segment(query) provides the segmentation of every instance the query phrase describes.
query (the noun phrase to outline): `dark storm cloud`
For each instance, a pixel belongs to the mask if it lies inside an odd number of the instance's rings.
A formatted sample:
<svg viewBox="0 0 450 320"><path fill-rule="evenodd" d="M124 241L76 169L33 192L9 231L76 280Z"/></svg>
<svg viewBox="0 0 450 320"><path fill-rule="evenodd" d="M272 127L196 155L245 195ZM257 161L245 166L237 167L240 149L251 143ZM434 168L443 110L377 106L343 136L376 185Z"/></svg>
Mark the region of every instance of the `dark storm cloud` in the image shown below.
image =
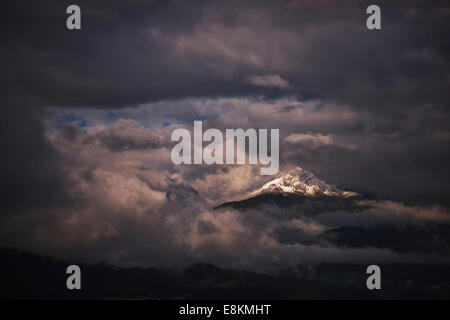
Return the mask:
<svg viewBox="0 0 450 320"><path fill-rule="evenodd" d="M168 138L173 127L191 125L194 118L206 117L205 125L218 128L281 128L281 162L283 169L301 164L328 181L375 193L380 197L410 202L449 204L450 141L448 100L450 42L447 34L450 10L446 1L378 1L382 11L382 31L368 31L365 27L367 1L304 0L247 2L237 1L76 1L82 10L82 30L68 31L65 24L67 7L72 1L7 1L0 3L1 107L0 111L2 160L0 166L2 211L1 227L8 245L54 248L48 251L62 253L64 249L53 244L67 243L68 254L89 251L89 257L96 257L100 251L106 259L117 261L125 257L148 263L151 258L168 265L178 259L186 261L211 257L225 263L243 240L248 251L255 249L254 263L280 250L279 244L236 214L213 216L199 194L212 203L247 192L264 181L247 167L174 167L169 161ZM88 128L75 128L46 120L48 106L59 112L74 109L85 116ZM300 248L297 253L317 257L344 254L335 248ZM197 199L189 203L193 210L171 203L167 193L177 199ZM99 115L111 108L119 112L114 121ZM226 245L225 252L215 252L214 243ZM288 259L292 251L281 247L281 255ZM265 218L255 214L261 225L269 225ZM349 252L346 258L353 259L355 252ZM78 118L70 123L81 126ZM166 238L170 233L181 237ZM151 251L151 257L141 257Z"/></svg>
<svg viewBox="0 0 450 320"><path fill-rule="evenodd" d="M369 32L365 27L365 1L326 2L294 1L249 3L212 1L195 2L185 1L128 1L111 3L103 1L78 1L83 13L82 31L70 32L65 27L67 1L48 1L38 4L21 1L3 3L2 22L8 31L2 39L4 51L15 54L10 65L26 90L47 104L114 106L175 97L253 94L281 95L280 90L251 84L245 79L276 75L290 82L297 93L309 98L316 97L342 101L358 108L369 108L375 112L405 108L412 110L426 103L441 109L448 94L446 88L448 81L448 39L446 32L448 13L444 2L423 3L410 1L378 4L383 8L383 32Z"/></svg>
<svg viewBox="0 0 450 320"><path fill-rule="evenodd" d="M14 91L18 96L10 97L11 92L2 92L0 114L0 144L1 148L0 171L0 198L2 215L10 215L10 208L18 208L21 212L26 212L36 206L62 201L65 196L61 187L64 183L64 179L61 175L59 157L53 146L45 139L43 134L44 128L41 122L38 110L28 106L29 100L25 92Z"/></svg>

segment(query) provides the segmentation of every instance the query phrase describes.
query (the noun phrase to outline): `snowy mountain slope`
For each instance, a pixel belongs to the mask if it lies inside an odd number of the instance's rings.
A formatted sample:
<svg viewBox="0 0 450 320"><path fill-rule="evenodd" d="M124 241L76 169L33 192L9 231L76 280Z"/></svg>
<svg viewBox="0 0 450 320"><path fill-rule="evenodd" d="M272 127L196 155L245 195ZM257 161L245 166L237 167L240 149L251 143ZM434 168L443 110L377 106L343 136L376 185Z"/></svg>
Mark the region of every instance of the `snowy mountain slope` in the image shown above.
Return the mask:
<svg viewBox="0 0 450 320"><path fill-rule="evenodd" d="M312 173L304 169L298 167L284 175L273 180L265 184L259 189L253 192L252 191L252 196L265 193L289 193L302 195L312 197L319 196L342 197L346 198L349 197L360 196L357 193L348 191L341 190L334 186L329 184L318 178Z"/></svg>

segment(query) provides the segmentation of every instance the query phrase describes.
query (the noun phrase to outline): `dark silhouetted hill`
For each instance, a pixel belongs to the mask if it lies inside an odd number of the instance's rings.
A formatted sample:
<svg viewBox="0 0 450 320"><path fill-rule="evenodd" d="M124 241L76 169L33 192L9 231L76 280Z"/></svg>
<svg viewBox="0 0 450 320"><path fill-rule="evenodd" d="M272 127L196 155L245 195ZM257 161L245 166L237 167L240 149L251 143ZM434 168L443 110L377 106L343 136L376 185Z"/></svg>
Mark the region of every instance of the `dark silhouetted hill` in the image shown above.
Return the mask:
<svg viewBox="0 0 450 320"><path fill-rule="evenodd" d="M446 272L449 268L438 265L400 265L382 266L383 273L382 282L383 290L374 292L366 289L365 284L366 279L365 266L342 264L324 264L311 268L299 267L287 269L277 275L259 274L253 272L236 270L225 270L210 264L199 264L177 271L169 271L150 268L122 268L109 265L80 265L82 272L82 290L67 290L66 285L66 268L71 263L12 249L0 248L0 281L1 285L0 298L5 299L331 299L428 298L441 299L450 297L450 277Z"/></svg>

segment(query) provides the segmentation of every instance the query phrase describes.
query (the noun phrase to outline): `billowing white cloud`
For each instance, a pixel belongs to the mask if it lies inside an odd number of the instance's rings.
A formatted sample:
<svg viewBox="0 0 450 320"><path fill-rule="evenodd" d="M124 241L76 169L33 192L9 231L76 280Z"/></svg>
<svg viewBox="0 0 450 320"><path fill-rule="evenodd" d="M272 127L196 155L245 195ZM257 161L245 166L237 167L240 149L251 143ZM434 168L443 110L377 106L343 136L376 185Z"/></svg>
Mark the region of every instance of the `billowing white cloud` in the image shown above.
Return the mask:
<svg viewBox="0 0 450 320"><path fill-rule="evenodd" d="M289 82L281 77L277 74L272 74L274 75L254 75L247 78L246 81L256 86L266 87L269 88L277 88L283 90L287 90L292 88L292 87Z"/></svg>

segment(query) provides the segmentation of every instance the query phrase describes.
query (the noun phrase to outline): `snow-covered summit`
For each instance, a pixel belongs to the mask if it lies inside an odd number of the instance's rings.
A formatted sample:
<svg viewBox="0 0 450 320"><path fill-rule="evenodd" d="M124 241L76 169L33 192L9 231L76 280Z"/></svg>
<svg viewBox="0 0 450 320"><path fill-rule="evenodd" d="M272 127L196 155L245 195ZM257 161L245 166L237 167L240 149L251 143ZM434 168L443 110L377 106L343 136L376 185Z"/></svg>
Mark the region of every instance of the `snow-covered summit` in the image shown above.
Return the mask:
<svg viewBox="0 0 450 320"><path fill-rule="evenodd" d="M255 191L253 194L264 193L289 193L300 194L311 197L318 196L330 196L347 197L358 196L358 194L354 192L346 191L341 190L334 186L329 184L318 178L312 173L297 166L295 169L282 176L275 179L263 185L260 189Z"/></svg>

